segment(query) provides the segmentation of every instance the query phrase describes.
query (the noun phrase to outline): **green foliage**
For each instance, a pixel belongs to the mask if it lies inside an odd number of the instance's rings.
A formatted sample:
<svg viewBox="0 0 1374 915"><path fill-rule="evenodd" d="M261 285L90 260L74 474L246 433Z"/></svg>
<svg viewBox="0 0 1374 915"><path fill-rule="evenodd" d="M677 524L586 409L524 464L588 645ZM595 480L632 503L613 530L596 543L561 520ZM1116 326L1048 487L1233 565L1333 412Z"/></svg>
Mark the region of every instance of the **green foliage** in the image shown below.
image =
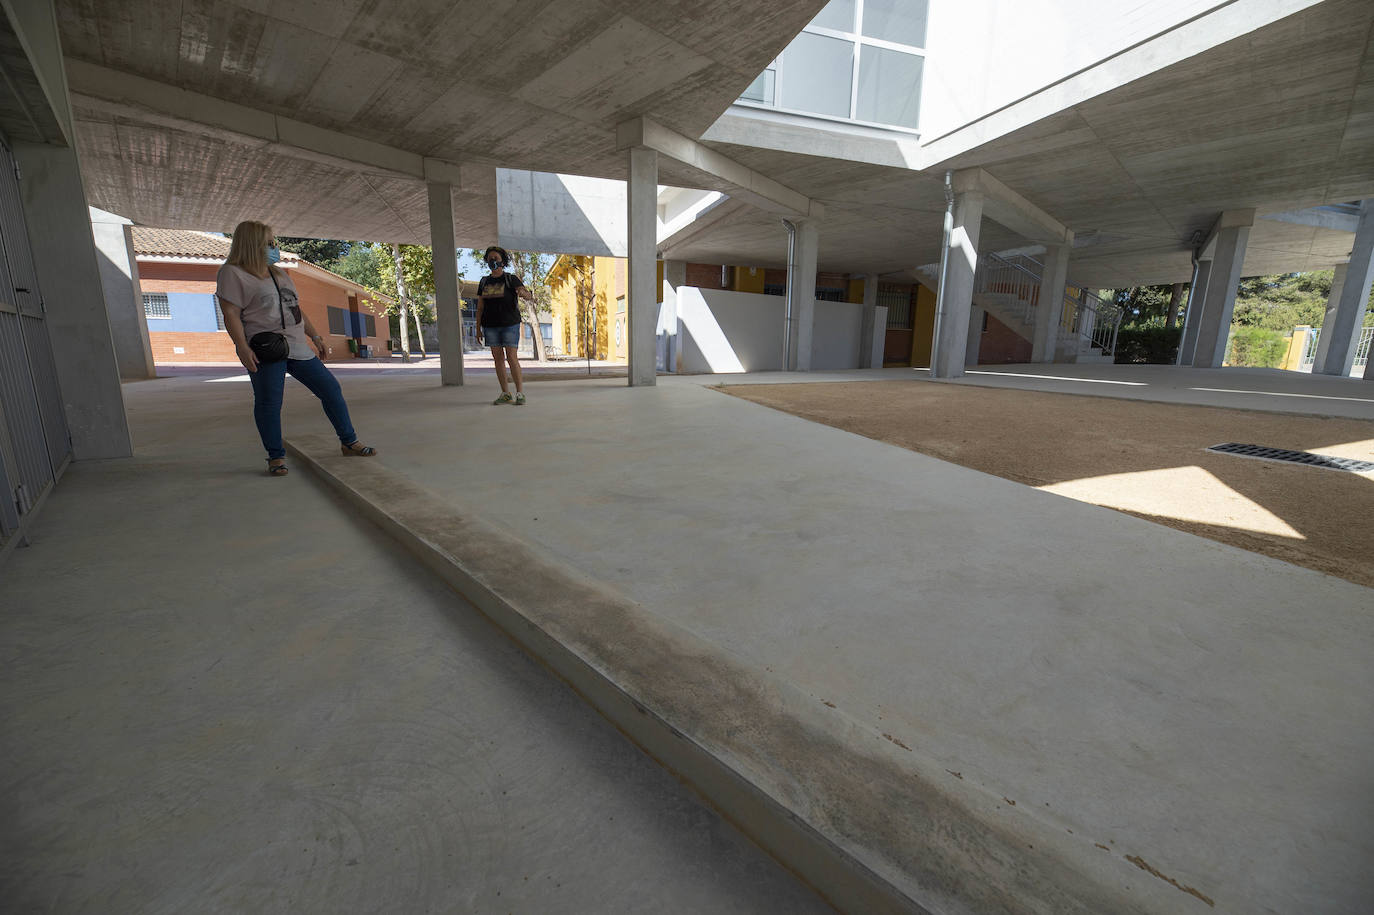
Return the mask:
<svg viewBox="0 0 1374 915"><path fill-rule="evenodd" d="M371 244L358 243L352 245L346 253L327 268L370 290L393 297L395 293L394 280L389 286L382 272L382 265L390 263L390 249Z"/></svg>
<svg viewBox="0 0 1374 915"><path fill-rule="evenodd" d="M292 252L307 261L333 271L333 264L348 253L354 243L348 241L297 237L288 237L278 235L277 240L281 249Z"/></svg>
<svg viewBox="0 0 1374 915"><path fill-rule="evenodd" d="M1119 364L1174 364L1182 333L1181 326L1164 327L1164 318L1161 314L1142 324L1122 326L1118 332L1115 356L1115 362Z"/></svg>
<svg viewBox="0 0 1374 915"><path fill-rule="evenodd" d="M1231 365L1257 367L1278 367L1287 353L1288 341L1281 332L1257 326L1239 326L1234 329L1228 348L1227 360Z"/></svg>
<svg viewBox="0 0 1374 915"><path fill-rule="evenodd" d="M1306 273L1295 273L1255 277L1243 279L1239 286L1233 314L1233 324L1245 327L1254 327L1287 334L1297 325L1321 326L1332 282L1333 272L1328 270Z"/></svg>
<svg viewBox="0 0 1374 915"><path fill-rule="evenodd" d="M404 244L400 246L402 265L402 272L407 294L419 314L421 322L427 324L437 321L432 301L435 292L435 285L431 247ZM396 273L394 256L390 246L377 246L380 256L378 269L391 297L396 298ZM387 314L394 313L397 306L393 306Z"/></svg>
<svg viewBox="0 0 1374 915"><path fill-rule="evenodd" d="M1155 317L1163 324L1172 294L1172 285L1161 285L1101 290L1100 294L1102 298L1123 309L1124 321L1133 324L1145 324Z"/></svg>

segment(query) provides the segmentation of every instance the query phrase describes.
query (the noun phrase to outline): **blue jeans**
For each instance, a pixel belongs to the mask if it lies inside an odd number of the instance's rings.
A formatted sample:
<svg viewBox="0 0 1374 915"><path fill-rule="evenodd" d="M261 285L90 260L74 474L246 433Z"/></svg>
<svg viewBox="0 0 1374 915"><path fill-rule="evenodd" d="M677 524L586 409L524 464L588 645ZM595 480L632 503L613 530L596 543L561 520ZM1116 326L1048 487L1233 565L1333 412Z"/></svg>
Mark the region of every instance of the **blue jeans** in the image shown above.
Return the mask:
<svg viewBox="0 0 1374 915"><path fill-rule="evenodd" d="M342 444L351 444L357 440L339 383L319 358L315 357L308 360L290 359L259 365L256 371L249 374L254 393L254 419L269 460L285 457L281 428L281 409L287 371L322 401L323 407Z"/></svg>

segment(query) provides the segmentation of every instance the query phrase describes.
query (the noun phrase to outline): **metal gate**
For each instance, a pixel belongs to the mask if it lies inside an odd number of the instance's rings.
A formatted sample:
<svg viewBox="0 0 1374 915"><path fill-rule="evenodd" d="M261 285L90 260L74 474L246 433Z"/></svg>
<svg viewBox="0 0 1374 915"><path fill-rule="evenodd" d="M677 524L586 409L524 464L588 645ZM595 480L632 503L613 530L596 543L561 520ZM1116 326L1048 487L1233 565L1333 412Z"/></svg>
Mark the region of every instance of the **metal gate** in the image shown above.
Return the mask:
<svg viewBox="0 0 1374 915"><path fill-rule="evenodd" d="M0 546L19 531L24 518L50 490L70 457L71 447L45 319L43 302L37 283L22 204L17 167L9 149L0 142Z"/></svg>

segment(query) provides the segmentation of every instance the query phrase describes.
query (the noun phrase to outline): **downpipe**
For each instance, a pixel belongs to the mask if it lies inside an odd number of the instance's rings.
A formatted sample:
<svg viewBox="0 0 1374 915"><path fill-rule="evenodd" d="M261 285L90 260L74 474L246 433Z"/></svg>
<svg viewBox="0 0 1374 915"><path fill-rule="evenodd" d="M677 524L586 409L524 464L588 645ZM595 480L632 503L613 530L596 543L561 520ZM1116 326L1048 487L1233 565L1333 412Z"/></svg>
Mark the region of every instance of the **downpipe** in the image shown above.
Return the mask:
<svg viewBox="0 0 1374 915"><path fill-rule="evenodd" d="M954 202L954 194L952 188L952 171L946 170L944 192L946 203L946 209L943 222L943 236L940 263L935 317L930 364L931 377L937 377L936 368L940 354L941 341L940 332L945 310L946 285L949 253L952 237Z"/></svg>
<svg viewBox="0 0 1374 915"><path fill-rule="evenodd" d="M782 365L784 371L791 371L793 367L791 351L794 299L795 255L796 225L785 218L781 220L788 233L786 278L785 295L785 315Z"/></svg>

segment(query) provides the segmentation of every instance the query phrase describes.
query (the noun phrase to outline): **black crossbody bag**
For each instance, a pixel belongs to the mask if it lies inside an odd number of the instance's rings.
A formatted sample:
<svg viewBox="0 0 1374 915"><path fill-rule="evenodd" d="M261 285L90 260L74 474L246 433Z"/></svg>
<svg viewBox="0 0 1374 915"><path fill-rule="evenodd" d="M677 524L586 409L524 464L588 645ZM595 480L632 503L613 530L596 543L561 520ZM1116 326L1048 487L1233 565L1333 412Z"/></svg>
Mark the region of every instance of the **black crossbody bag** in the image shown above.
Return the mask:
<svg viewBox="0 0 1374 915"><path fill-rule="evenodd" d="M274 363L287 359L289 355L289 342L285 335L284 303L282 297L281 288L269 264L269 274L278 292L278 301L282 332L266 331L255 334L249 341L249 345L259 363Z"/></svg>

